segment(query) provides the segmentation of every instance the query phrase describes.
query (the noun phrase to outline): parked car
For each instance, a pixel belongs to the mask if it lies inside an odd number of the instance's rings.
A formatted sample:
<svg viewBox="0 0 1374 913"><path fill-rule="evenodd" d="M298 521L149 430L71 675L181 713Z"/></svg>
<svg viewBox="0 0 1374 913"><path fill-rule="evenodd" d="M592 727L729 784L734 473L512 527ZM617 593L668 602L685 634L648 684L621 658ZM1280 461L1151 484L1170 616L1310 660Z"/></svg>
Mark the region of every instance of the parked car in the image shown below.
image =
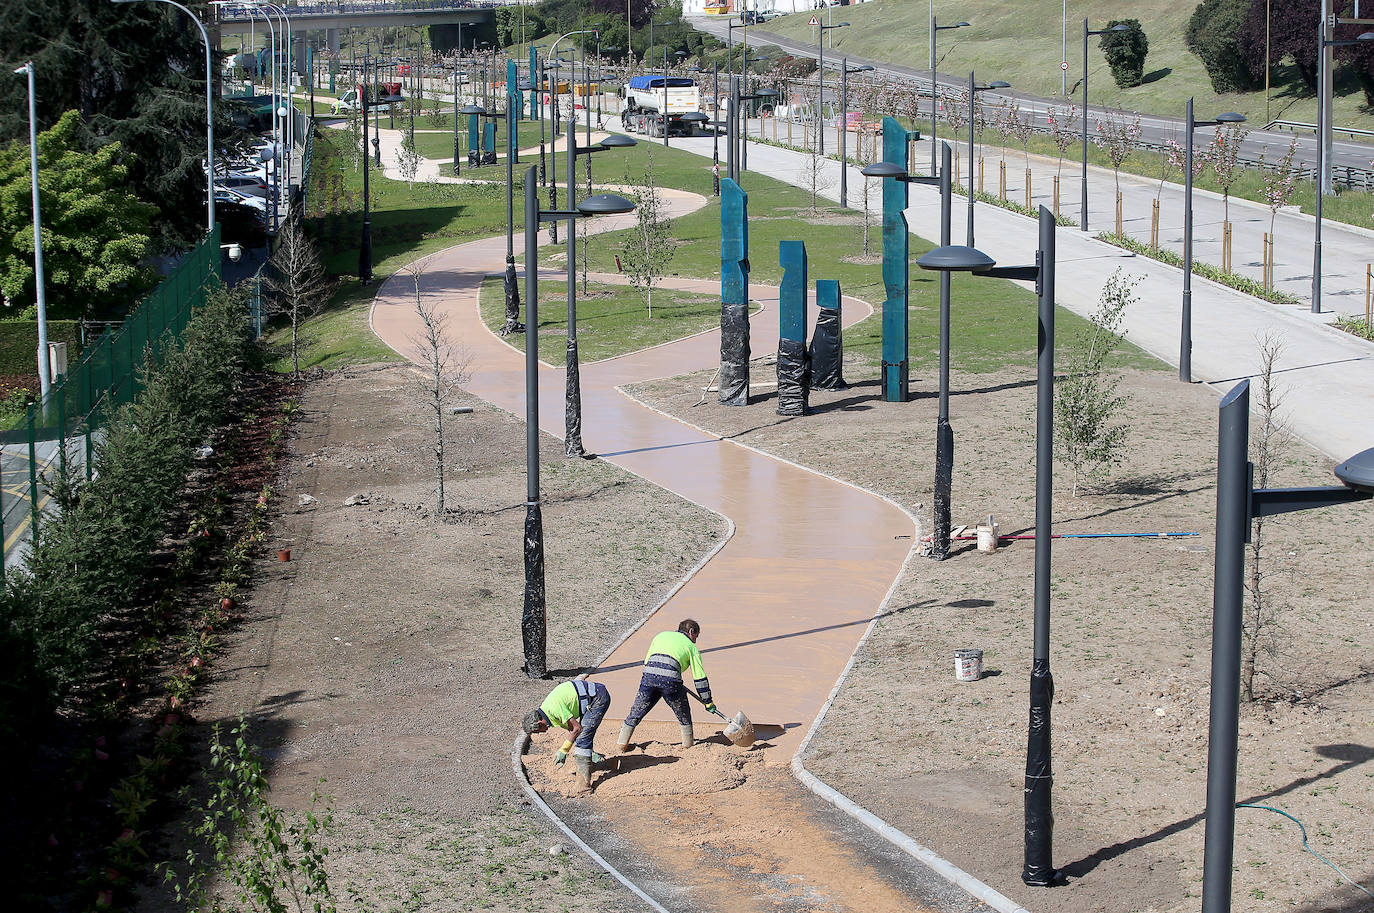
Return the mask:
<svg viewBox="0 0 1374 913"><path fill-rule="evenodd" d="M266 214L268 207L268 200L264 198L242 193L222 187L217 187L215 197L217 205L221 203L230 203L257 211Z"/></svg>
<svg viewBox="0 0 1374 913"><path fill-rule="evenodd" d="M264 181L261 175L255 175L234 173L217 176L215 182L216 186L255 197L266 197L270 195L270 189Z"/></svg>
<svg viewBox="0 0 1374 913"><path fill-rule="evenodd" d="M253 208L228 200L221 200L217 194L215 214L221 228L221 242L227 244L236 243L251 247L259 246L265 239L267 231L267 214Z"/></svg>

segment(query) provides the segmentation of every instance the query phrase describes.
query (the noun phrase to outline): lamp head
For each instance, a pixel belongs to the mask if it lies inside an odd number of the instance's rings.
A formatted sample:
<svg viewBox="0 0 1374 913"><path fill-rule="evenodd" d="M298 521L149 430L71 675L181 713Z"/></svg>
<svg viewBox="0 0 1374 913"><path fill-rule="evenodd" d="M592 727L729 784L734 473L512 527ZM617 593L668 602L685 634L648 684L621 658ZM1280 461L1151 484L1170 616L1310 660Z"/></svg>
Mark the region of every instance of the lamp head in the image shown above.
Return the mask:
<svg viewBox="0 0 1374 913"><path fill-rule="evenodd" d="M598 145L603 148L625 148L637 145L637 141L630 137L620 134L611 134L600 141Z"/></svg>
<svg viewBox="0 0 1374 913"><path fill-rule="evenodd" d="M1217 123L1237 123L1244 122L1248 119L1243 115L1236 112L1225 112L1216 117Z"/></svg>
<svg viewBox="0 0 1374 913"><path fill-rule="evenodd" d="M966 21L959 21L955 26L956 28L965 27L970 27L970 23Z"/></svg>
<svg viewBox="0 0 1374 913"><path fill-rule="evenodd" d="M874 67L871 65L863 65L854 69L852 72L869 72L874 70Z"/></svg>
<svg viewBox="0 0 1374 913"><path fill-rule="evenodd" d="M474 104L468 104L459 109L459 114L470 115L484 115L487 113L485 108L483 106Z"/></svg>
<svg viewBox="0 0 1374 913"><path fill-rule="evenodd" d="M628 213L635 209L635 204L624 197L616 194L596 194L588 197L580 201L577 205L578 210L585 216L607 215Z"/></svg>
<svg viewBox="0 0 1374 913"><path fill-rule="evenodd" d="M1355 455L1334 468L1334 473L1341 482L1354 490L1368 494L1374 494L1374 448L1370 448Z"/></svg>
<svg viewBox="0 0 1374 913"><path fill-rule="evenodd" d="M960 245L951 245L933 249L917 260L917 265L923 269L937 271L983 272L995 266L995 261L983 252L971 247Z"/></svg>
<svg viewBox="0 0 1374 913"><path fill-rule="evenodd" d="M1374 32L1365 32L1358 36L1353 40L1362 42L1367 41L1374 41Z"/></svg>
<svg viewBox="0 0 1374 913"><path fill-rule="evenodd" d="M988 84L986 88L991 89L1003 89L1012 87L1009 82L998 80L999 81L994 81Z"/></svg>
<svg viewBox="0 0 1374 913"><path fill-rule="evenodd" d="M889 178L904 178L908 176L907 170L896 163L882 161L870 164L862 169L861 174L866 177Z"/></svg>
<svg viewBox="0 0 1374 913"><path fill-rule="evenodd" d="M1109 28L1107 31L1117 33L1122 32L1131 31L1131 27L1124 24L1119 24Z"/></svg>
<svg viewBox="0 0 1374 913"><path fill-rule="evenodd" d="M698 111L694 111L682 115L680 119L690 123L705 123L710 120L709 116L703 112Z"/></svg>

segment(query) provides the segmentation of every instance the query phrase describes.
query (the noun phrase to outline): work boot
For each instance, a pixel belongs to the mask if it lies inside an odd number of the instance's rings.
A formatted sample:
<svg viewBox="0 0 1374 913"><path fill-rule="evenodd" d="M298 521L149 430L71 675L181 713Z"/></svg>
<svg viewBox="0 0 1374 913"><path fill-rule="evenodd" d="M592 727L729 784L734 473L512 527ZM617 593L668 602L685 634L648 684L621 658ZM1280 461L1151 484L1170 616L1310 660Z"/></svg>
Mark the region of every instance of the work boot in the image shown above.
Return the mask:
<svg viewBox="0 0 1374 913"><path fill-rule="evenodd" d="M623 724L619 732L617 743L617 751L622 754L626 753L630 750L632 737L636 727L628 724Z"/></svg>
<svg viewBox="0 0 1374 913"><path fill-rule="evenodd" d="M575 758L579 785L583 791L589 791L592 789L591 782L592 767L593 763L591 757L586 755L577 755Z"/></svg>
<svg viewBox="0 0 1374 913"><path fill-rule="evenodd" d="M694 731L694 727L690 724L680 726L682 741L682 747L685 749L690 748L695 744Z"/></svg>

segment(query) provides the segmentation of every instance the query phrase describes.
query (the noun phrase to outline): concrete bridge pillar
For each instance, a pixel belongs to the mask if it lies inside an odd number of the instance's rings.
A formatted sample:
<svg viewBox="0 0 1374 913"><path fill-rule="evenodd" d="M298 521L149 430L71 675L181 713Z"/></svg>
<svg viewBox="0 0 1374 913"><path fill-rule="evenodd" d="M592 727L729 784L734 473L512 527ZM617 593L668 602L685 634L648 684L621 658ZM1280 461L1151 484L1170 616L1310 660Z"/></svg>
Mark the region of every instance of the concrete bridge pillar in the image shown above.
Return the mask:
<svg viewBox="0 0 1374 913"><path fill-rule="evenodd" d="M341 49L340 28L331 28L326 30L326 39L328 50L332 53L337 54Z"/></svg>

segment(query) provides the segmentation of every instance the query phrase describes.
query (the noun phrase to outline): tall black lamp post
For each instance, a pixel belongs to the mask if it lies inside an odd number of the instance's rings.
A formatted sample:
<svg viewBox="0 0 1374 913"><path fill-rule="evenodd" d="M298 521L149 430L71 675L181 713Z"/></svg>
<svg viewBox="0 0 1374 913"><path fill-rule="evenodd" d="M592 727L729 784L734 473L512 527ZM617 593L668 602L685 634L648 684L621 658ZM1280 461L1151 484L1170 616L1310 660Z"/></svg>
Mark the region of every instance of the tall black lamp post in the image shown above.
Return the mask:
<svg viewBox="0 0 1374 913"><path fill-rule="evenodd" d="M520 331L525 328L519 321L519 295L514 256L513 239L513 172L515 156L516 116L517 97L508 93L505 112L506 130L506 261L504 280L505 322L499 335L506 336Z"/></svg>
<svg viewBox="0 0 1374 913"><path fill-rule="evenodd" d="M824 131L825 123L823 115L824 105L824 87L823 83L824 71L824 49L825 33L830 30L837 29L850 26L850 22L842 22L831 25L819 25L818 48L818 66L817 70L818 88L816 120L817 124L818 153L824 156ZM932 153L932 163L934 160L934 153Z"/></svg>
<svg viewBox="0 0 1374 913"><path fill-rule="evenodd" d="M936 133L938 110L938 81L936 47L937 34L942 31L970 27L970 23L966 21L961 21L954 25L940 26L932 12L930 19L929 39L930 43L931 97L932 114L931 123L931 139L932 143L931 164L931 171L933 175L936 168Z"/></svg>
<svg viewBox="0 0 1374 913"><path fill-rule="evenodd" d="M1334 473L1343 486L1252 490L1252 467L1248 459L1250 406L1248 378L1229 391L1219 404L1219 422L1214 581L1213 632L1202 905L1202 913L1230 913L1234 840L1245 556L1244 545L1250 540L1252 518L1371 499L1374 494L1374 447L1363 451L1336 467Z"/></svg>
<svg viewBox="0 0 1374 913"><path fill-rule="evenodd" d="M848 123L847 114L847 77L850 73L867 72L875 69L870 65L865 65L852 69L848 67L846 56L841 60L841 93L840 144L840 208L847 208L847 127Z"/></svg>
<svg viewBox="0 0 1374 913"><path fill-rule="evenodd" d="M525 328L527 508L524 530L524 564L525 584L521 624L525 674L532 678L548 678L546 649L547 631L542 513L540 499L539 461L538 310L538 232L540 223L633 211L635 205L621 196L606 194L590 196L573 210L540 210L538 196L537 167L531 166L524 175L525 207L525 284L527 307Z"/></svg>
<svg viewBox="0 0 1374 913"><path fill-rule="evenodd" d="M364 207L359 256L359 278L363 284L369 283L373 277L371 220L370 219L370 190L368 156L366 152L367 134L367 115L369 87L363 84L360 94L360 102L364 129L363 176L363 203ZM375 90L378 95L372 106L393 101L400 96L380 96L380 83ZM374 148L379 148L379 138L374 138Z"/></svg>
<svg viewBox="0 0 1374 913"><path fill-rule="evenodd" d="M948 556L951 525L951 500L954 442L948 407L950 332L950 296L951 276L947 269L940 272L940 322L938 407L933 508L932 557L942 561ZM883 161L867 166L860 172L867 178L891 178L906 183L934 185L939 186L941 201L940 241L942 249L951 245L952 180L952 150L948 143L941 143L942 158L938 176L924 177L911 176L898 164Z"/></svg>
<svg viewBox="0 0 1374 913"><path fill-rule="evenodd" d="M565 456L592 457L584 450L581 433L580 369L577 336L576 287L576 229L570 222L567 234L567 343L565 365ZM594 146L578 146L576 139L576 120L569 117L567 132L567 172L566 185L568 206L576 206L576 191L575 170L577 156L587 156L590 171L590 157L593 153L635 146L637 141L623 135L610 135Z"/></svg>
<svg viewBox="0 0 1374 913"><path fill-rule="evenodd" d="M995 81L985 85L976 85L973 70L969 75L968 144L967 222L966 246L974 247L974 166L974 121L976 109L975 96L979 92L997 89L1010 88L1010 84L1004 81Z"/></svg>
<svg viewBox="0 0 1374 913"><path fill-rule="evenodd" d="M1038 329L1033 663L1030 680L1028 741L1024 794L1025 847L1022 881L1029 886L1046 886L1062 881L1064 875L1052 866L1052 799L1051 708L1054 692L1049 653L1052 492L1055 270L1055 221L1052 212L1043 205L1039 208L1039 247L1035 266L998 267L988 255L967 246L938 247L916 261L921 268L945 271L969 271L978 276L1036 281L1038 298Z"/></svg>
<svg viewBox="0 0 1374 913"><path fill-rule="evenodd" d="M777 95L776 90L765 88L755 93L745 94L741 92L740 78L731 77L732 97L727 135L727 176L738 182L742 171L747 169L747 138L741 135L740 119L735 116L749 101L774 99ZM747 118L743 121L747 126Z"/></svg>
<svg viewBox="0 0 1374 913"><path fill-rule="evenodd" d="M1088 141L1088 37L1102 35L1111 32L1122 32L1131 30L1129 26L1121 24L1100 30L1090 30L1089 21L1085 18L1083 22L1083 72L1082 87L1083 91L1082 142L1081 152L1082 156L1080 224L1081 231L1088 232L1088 186L1087 181Z"/></svg>
<svg viewBox="0 0 1374 913"><path fill-rule="evenodd" d="M1193 100L1190 96L1186 104L1184 166L1185 201L1183 241L1183 277L1179 366L1179 379L1186 383L1192 383L1191 362L1192 339L1191 335L1192 291L1191 286L1193 255L1193 134L1195 128L1242 122L1246 120L1244 116L1234 112L1221 113L1215 120L1199 122L1195 121L1193 111Z"/></svg>

